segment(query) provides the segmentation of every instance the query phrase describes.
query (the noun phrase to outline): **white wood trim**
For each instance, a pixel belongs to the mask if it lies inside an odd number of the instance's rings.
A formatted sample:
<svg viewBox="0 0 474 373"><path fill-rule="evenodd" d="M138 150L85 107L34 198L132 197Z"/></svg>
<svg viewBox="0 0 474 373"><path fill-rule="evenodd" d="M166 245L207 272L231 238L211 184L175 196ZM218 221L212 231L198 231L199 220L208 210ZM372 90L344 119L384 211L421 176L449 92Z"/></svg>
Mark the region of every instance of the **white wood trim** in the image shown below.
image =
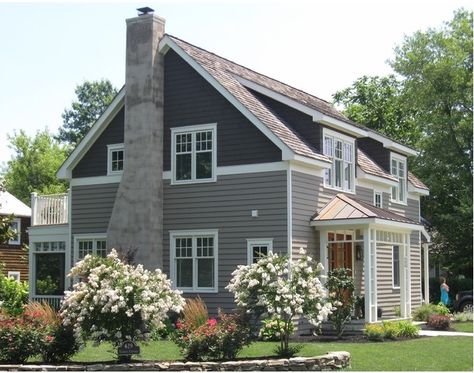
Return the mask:
<svg viewBox="0 0 474 373"><path fill-rule="evenodd" d="M414 194L418 196L420 195L424 196L428 196L430 195L430 191L428 190L416 187L408 180L408 193L410 193Z"/></svg>
<svg viewBox="0 0 474 373"><path fill-rule="evenodd" d="M216 172L217 164L217 123L196 125L171 128L171 185L191 184L215 182L217 178ZM207 179L196 179L196 151L195 147L196 143L196 132L212 131L212 177ZM191 180L176 180L176 134L191 134Z"/></svg>
<svg viewBox="0 0 474 373"><path fill-rule="evenodd" d="M376 185L390 186L389 187L393 186L397 186L398 184L396 181L381 177L375 175L369 174L365 172L358 166L357 169L357 179L361 181L368 181L373 189Z"/></svg>
<svg viewBox="0 0 474 373"><path fill-rule="evenodd" d="M92 145L102 133L115 116L122 108L124 106L125 92L125 88L123 87L114 98L112 102L90 129L71 154L61 166L56 175L60 179L70 179L72 176L72 170L82 158Z"/></svg>
<svg viewBox="0 0 474 373"><path fill-rule="evenodd" d="M292 199L293 195L292 186L292 166L289 162L287 172L287 241L287 247L289 262L289 269L291 275L291 270L293 246L293 217L292 213L293 207Z"/></svg>
<svg viewBox="0 0 474 373"><path fill-rule="evenodd" d="M389 228L391 231L398 232L404 232L419 231L423 229L422 225L399 222L377 218L363 218L359 219L341 219L318 221L313 221L309 224L316 227L337 226L344 226L348 229L354 227L361 227L359 226L370 224L377 228L385 229Z"/></svg>
<svg viewBox="0 0 474 373"><path fill-rule="evenodd" d="M71 187L78 186L97 185L102 184L109 184L120 183L122 178L122 177L121 173L117 175L97 176L93 177L75 178L71 179L70 181L70 185Z"/></svg>
<svg viewBox="0 0 474 373"><path fill-rule="evenodd" d="M186 293L218 293L218 274L219 270L218 265L218 253L219 249L218 238L218 229L201 229L197 230L169 230L170 266L170 278L173 288L178 289ZM196 260L197 256L195 242L195 236L203 236L201 235L214 236L214 288L197 288L197 262ZM193 263L193 288L178 288L176 285L176 270L175 266L176 252L176 244L175 237L192 237L193 241L192 253Z"/></svg>
<svg viewBox="0 0 474 373"><path fill-rule="evenodd" d="M273 238L256 238L254 239L247 239L247 264L249 265L253 263L253 252L252 247L255 246L267 246L268 250L268 254L273 252Z"/></svg>
<svg viewBox="0 0 474 373"><path fill-rule="evenodd" d="M384 208L383 205L383 192L374 189L373 192L373 204L375 207ZM381 206L377 206L376 201L376 196L379 195L380 197Z"/></svg>
<svg viewBox="0 0 474 373"><path fill-rule="evenodd" d="M124 143L120 143L118 144L108 144L107 147L107 174L108 176L113 175L122 175L123 173L123 169L121 170L113 171L112 168L112 158L111 156L113 151L122 151L123 153L123 167L125 167L125 152Z"/></svg>
<svg viewBox="0 0 474 373"><path fill-rule="evenodd" d="M424 304L428 304L430 303L429 290L429 246L427 243L423 243L425 244L422 244L423 250L423 259L424 269L423 267L424 277L423 285L424 287Z"/></svg>
<svg viewBox="0 0 474 373"><path fill-rule="evenodd" d="M94 241L93 250L93 254L97 253L96 252L96 241L103 240L107 241L107 234L105 233L87 233L83 234L74 234L74 245L73 260L74 264L78 262L79 258L79 241L85 240L89 240Z"/></svg>
<svg viewBox="0 0 474 373"><path fill-rule="evenodd" d="M22 232L21 219L19 218L15 218L13 219L12 219L11 223L15 223L17 224L17 228L16 231L17 235L15 239L12 239L8 241L8 245L21 245L22 238L21 240Z"/></svg>
<svg viewBox="0 0 474 373"><path fill-rule="evenodd" d="M398 247L398 253L399 253L398 257L399 275L398 273L399 279L399 283L400 283L401 273L400 275L400 270L401 266L400 265L400 252L401 254L400 245L398 244L391 246L391 265L392 271L391 269L392 277L392 289L400 289L400 284L398 285L399 286L395 285L394 271L394 251L395 247Z"/></svg>
<svg viewBox="0 0 474 373"><path fill-rule="evenodd" d="M399 164L400 162L404 163L404 184L405 188L404 193L404 200L399 200L397 194L397 199L392 199L392 192L390 195L390 199L392 203L394 203L399 204L407 206L408 190L408 177L407 162L407 158L404 156L391 152L390 155L390 174L391 174L392 166L392 162L393 160L397 161L397 175L393 175L391 176L395 176L399 181L399 177L398 173L399 169ZM397 184L395 187L398 187L398 181Z"/></svg>
<svg viewBox="0 0 474 373"><path fill-rule="evenodd" d="M323 281L323 285L325 283L327 274L328 274L329 268L328 242L328 231L324 229L320 229L320 261L323 266L322 275L325 277L322 277Z"/></svg>
<svg viewBox="0 0 474 373"><path fill-rule="evenodd" d="M7 278L11 278L18 282L21 282L20 276L21 278L21 272L19 271L8 271L7 274Z"/></svg>
<svg viewBox="0 0 474 373"><path fill-rule="evenodd" d="M355 138L340 133L326 128L323 128L322 140L323 144L324 154L326 145L325 138L328 137L332 138L333 146L333 154L331 159L332 185L327 185L324 176L323 179L324 187L330 189L347 192L348 193L355 194L356 190L356 177L355 173L356 169L356 149ZM344 146L346 143L352 146L352 153L351 172L352 176L351 185L351 189L348 190L344 188L344 182L345 176L343 171L341 174L341 187L339 188L335 186L335 180L336 176L335 167L335 159L336 140L342 142L342 159L341 159L343 166L346 162L344 158ZM330 157L326 155L328 158Z"/></svg>

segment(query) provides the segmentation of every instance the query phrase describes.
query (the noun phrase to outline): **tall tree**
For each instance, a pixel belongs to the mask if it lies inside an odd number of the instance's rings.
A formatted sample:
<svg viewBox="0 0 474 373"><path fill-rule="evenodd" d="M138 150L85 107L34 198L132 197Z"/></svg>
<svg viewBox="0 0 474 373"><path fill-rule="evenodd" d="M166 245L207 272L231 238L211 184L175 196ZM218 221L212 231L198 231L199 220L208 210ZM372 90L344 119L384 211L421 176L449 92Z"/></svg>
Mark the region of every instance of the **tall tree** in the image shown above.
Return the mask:
<svg viewBox="0 0 474 373"><path fill-rule="evenodd" d="M67 184L63 181L57 179L56 176L57 171L66 158L66 148L53 138L47 129L37 133L33 138L29 136L22 130L9 137L10 146L15 152L13 159L8 162L4 177L6 190L7 190L28 205L30 204L30 198L31 192L36 192L44 194L49 194L65 192L67 188Z"/></svg>
<svg viewBox="0 0 474 373"><path fill-rule="evenodd" d="M63 125L60 127L57 139L61 141L75 146L83 137L94 123L105 110L112 101L117 92L109 80L102 80L98 81L87 81L80 85L76 85L75 93L78 99L73 102L70 109L65 109L62 115L63 121Z"/></svg>
<svg viewBox="0 0 474 373"><path fill-rule="evenodd" d="M352 119L416 147L421 151L419 156L411 162L411 168L430 188L430 196L422 199L422 210L425 217L431 222L436 233L433 247L451 272L472 275L472 211L473 179L472 166L473 156L472 127L473 119L472 112L473 30L473 13L462 9L455 12L453 19L440 28L421 31L406 37L400 45L395 48L395 55L390 64L400 78L363 77L346 89L335 94L336 102L345 105L345 113ZM401 137L395 135L399 129L403 132Z"/></svg>
<svg viewBox="0 0 474 373"><path fill-rule="evenodd" d="M371 76L364 76L358 79L349 87L334 94L334 100L336 104L342 105L345 109L345 114L355 122L363 124L407 145L413 145L417 143L420 138L421 132L419 127L414 119L415 112L403 94L403 84L393 74L386 77Z"/></svg>

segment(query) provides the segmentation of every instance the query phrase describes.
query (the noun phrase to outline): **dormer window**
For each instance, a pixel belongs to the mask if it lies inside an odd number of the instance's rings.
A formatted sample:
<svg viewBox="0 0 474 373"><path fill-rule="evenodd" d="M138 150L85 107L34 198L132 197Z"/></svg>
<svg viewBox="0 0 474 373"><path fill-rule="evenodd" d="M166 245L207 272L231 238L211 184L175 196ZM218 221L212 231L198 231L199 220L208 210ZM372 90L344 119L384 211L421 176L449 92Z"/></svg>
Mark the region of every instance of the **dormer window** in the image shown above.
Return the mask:
<svg viewBox="0 0 474 373"><path fill-rule="evenodd" d="M392 152L391 157L391 175L395 176L398 180L398 186L392 186L391 200L394 202L401 203L405 204L406 202L407 171L406 162L406 158L400 156L394 155Z"/></svg>
<svg viewBox="0 0 474 373"><path fill-rule="evenodd" d="M202 125L172 128L172 163L171 167L173 184L197 183L202 182L211 182L216 180L216 165L217 161L216 144L216 124L210 124L208 125Z"/></svg>
<svg viewBox="0 0 474 373"><path fill-rule="evenodd" d="M111 144L107 145L108 151L108 175L114 175L123 173L124 165L124 144Z"/></svg>
<svg viewBox="0 0 474 373"><path fill-rule="evenodd" d="M334 131L324 129L323 132L324 142L323 149L326 156L332 160L331 168L325 170L324 182L326 187L338 189L351 192L354 192L355 158L355 150L354 139Z"/></svg>

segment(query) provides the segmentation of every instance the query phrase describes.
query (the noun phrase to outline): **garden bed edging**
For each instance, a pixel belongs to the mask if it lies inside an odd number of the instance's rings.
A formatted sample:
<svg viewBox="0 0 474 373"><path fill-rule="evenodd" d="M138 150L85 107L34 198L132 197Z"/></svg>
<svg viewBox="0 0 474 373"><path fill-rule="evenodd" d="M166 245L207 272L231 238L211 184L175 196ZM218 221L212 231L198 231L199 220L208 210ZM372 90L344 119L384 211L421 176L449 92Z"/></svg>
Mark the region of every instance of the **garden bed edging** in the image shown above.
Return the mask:
<svg viewBox="0 0 474 373"><path fill-rule="evenodd" d="M316 371L337 370L350 367L351 356L349 352L341 351L329 352L324 355L312 357L297 357L286 359L268 359L242 360L219 362L142 362L122 364L109 364L103 363L93 364L45 365L23 364L0 364L0 371Z"/></svg>

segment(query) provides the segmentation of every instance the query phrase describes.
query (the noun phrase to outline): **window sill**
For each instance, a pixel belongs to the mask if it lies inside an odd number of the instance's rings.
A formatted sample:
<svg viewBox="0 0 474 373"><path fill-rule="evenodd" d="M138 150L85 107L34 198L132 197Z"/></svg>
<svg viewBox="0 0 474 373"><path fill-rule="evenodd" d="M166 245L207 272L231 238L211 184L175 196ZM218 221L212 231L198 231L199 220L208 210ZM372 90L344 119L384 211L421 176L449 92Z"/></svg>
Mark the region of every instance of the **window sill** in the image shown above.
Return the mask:
<svg viewBox="0 0 474 373"><path fill-rule="evenodd" d="M207 288L199 289L181 288L177 288L175 289L181 291L185 294L200 293L218 293L218 289L211 289Z"/></svg>
<svg viewBox="0 0 474 373"><path fill-rule="evenodd" d="M121 171L109 171L107 174L107 176L112 176L123 175L123 170Z"/></svg>
<svg viewBox="0 0 474 373"><path fill-rule="evenodd" d="M209 183L213 183L217 181L216 178L212 178L214 179L193 180L178 181L172 179L170 184L173 185L181 185L198 184Z"/></svg>
<svg viewBox="0 0 474 373"><path fill-rule="evenodd" d="M395 204L403 206L407 206L407 202L405 201L398 201L390 199L390 202L393 204Z"/></svg>
<svg viewBox="0 0 474 373"><path fill-rule="evenodd" d="M356 195L355 191L351 190L345 190L343 189L330 186L328 186L325 184L323 184L324 188L335 191L342 193L353 194L351 195Z"/></svg>

